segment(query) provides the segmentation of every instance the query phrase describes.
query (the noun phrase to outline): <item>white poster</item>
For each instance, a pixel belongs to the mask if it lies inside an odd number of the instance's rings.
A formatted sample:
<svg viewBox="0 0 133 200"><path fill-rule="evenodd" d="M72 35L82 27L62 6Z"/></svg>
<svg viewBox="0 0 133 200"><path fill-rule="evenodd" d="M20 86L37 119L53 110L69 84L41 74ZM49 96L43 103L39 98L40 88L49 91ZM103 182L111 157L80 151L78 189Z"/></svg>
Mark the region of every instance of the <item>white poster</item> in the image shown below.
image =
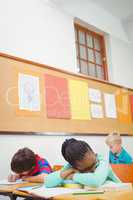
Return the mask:
<svg viewBox="0 0 133 200"><path fill-rule="evenodd" d="M115 95L114 94L104 93L104 97L105 107L105 111L106 117L111 118L117 118L116 104L115 99Z"/></svg>
<svg viewBox="0 0 133 200"><path fill-rule="evenodd" d="M34 76L26 74L19 73L18 82L19 99L19 109L22 110L36 111L40 111L40 96L39 81L39 77Z"/></svg>
<svg viewBox="0 0 133 200"><path fill-rule="evenodd" d="M101 91L97 89L89 88L89 100L97 103L101 103Z"/></svg>
<svg viewBox="0 0 133 200"><path fill-rule="evenodd" d="M102 105L95 104L91 104L91 114L92 118L103 118L103 110Z"/></svg>

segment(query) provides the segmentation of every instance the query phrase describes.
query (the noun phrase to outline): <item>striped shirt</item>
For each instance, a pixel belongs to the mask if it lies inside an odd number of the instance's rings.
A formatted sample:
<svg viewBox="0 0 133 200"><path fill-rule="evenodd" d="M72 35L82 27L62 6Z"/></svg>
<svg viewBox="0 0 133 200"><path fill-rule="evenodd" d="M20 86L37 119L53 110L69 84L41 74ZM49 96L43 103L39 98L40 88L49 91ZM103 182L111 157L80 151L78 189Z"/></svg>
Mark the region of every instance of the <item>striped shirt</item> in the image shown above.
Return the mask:
<svg viewBox="0 0 133 200"><path fill-rule="evenodd" d="M36 154L35 157L36 155L36 161L35 166L33 170L29 172L28 176L33 176L45 173L46 174L48 174L52 172L52 169L50 165L46 159L42 158Z"/></svg>

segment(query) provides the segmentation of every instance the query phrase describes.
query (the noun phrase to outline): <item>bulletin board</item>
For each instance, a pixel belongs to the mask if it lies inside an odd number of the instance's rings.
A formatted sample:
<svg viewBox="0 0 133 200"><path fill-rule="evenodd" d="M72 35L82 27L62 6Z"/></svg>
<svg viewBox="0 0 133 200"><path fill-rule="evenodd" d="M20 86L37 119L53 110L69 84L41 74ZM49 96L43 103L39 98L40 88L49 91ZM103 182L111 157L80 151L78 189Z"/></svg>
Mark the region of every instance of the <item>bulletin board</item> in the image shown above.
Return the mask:
<svg viewBox="0 0 133 200"><path fill-rule="evenodd" d="M27 60L1 53L0 54L0 132L15 132L13 133L23 132L27 133L32 132L38 132L42 133L50 132L54 133L59 132L82 134L105 134L116 131L122 134L126 134L133 135L133 90L129 88L125 88L121 86L98 80L92 78L84 75L71 73L57 68L48 66Z"/></svg>

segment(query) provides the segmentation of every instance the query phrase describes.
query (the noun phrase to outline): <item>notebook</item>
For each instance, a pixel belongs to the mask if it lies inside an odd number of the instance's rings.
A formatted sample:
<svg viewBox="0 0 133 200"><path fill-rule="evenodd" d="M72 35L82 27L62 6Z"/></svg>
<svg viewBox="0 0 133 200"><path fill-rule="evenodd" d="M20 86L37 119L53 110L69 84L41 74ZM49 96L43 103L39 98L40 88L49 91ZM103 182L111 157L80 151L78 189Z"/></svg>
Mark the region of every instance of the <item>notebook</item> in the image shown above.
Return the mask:
<svg viewBox="0 0 133 200"><path fill-rule="evenodd" d="M98 190L94 192L95 191L88 191L84 189L79 189L71 188L73 189L61 187L49 188L44 187L46 186L42 186L37 188L35 187L25 187L17 188L17 190L25 191L26 192L33 196L36 196L45 198L49 198L59 195L69 194L78 195L96 194L102 194L105 192L102 190Z"/></svg>

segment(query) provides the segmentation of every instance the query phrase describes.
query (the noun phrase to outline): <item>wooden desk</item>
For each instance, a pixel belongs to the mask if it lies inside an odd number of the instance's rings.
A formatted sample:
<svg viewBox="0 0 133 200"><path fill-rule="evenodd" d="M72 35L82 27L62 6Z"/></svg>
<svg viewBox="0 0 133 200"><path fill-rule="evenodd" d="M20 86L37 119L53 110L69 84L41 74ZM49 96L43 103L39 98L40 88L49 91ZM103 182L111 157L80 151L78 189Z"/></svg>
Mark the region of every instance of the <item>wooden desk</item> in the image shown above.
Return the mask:
<svg viewBox="0 0 133 200"><path fill-rule="evenodd" d="M133 200L133 192L127 192L124 191L120 192L106 192L103 194L97 194L81 195L65 195L59 196L52 198L55 200Z"/></svg>
<svg viewBox="0 0 133 200"><path fill-rule="evenodd" d="M78 195L73 195L67 194L69 195L63 195L57 196L51 199L54 200L133 200L133 191L122 191L118 192L114 191L110 191L112 192L106 192L103 194L96 194ZM31 186L38 185L35 183L24 183L22 184L17 184L12 186L8 186L0 187L0 194L7 196L9 196L11 200L16 200L16 199L18 196L23 197L31 197L31 199L37 199L35 200L43 199L45 198L42 198L31 196L28 194L24 192L18 191L17 189L18 187Z"/></svg>
<svg viewBox="0 0 133 200"><path fill-rule="evenodd" d="M42 185L38 183L20 183L22 184L11 185L9 186L5 185L1 185L0 188L0 195L9 196L11 200L17 200L15 199L19 196L24 197L30 197L30 195L24 192L18 191L17 188L21 187L30 186Z"/></svg>

